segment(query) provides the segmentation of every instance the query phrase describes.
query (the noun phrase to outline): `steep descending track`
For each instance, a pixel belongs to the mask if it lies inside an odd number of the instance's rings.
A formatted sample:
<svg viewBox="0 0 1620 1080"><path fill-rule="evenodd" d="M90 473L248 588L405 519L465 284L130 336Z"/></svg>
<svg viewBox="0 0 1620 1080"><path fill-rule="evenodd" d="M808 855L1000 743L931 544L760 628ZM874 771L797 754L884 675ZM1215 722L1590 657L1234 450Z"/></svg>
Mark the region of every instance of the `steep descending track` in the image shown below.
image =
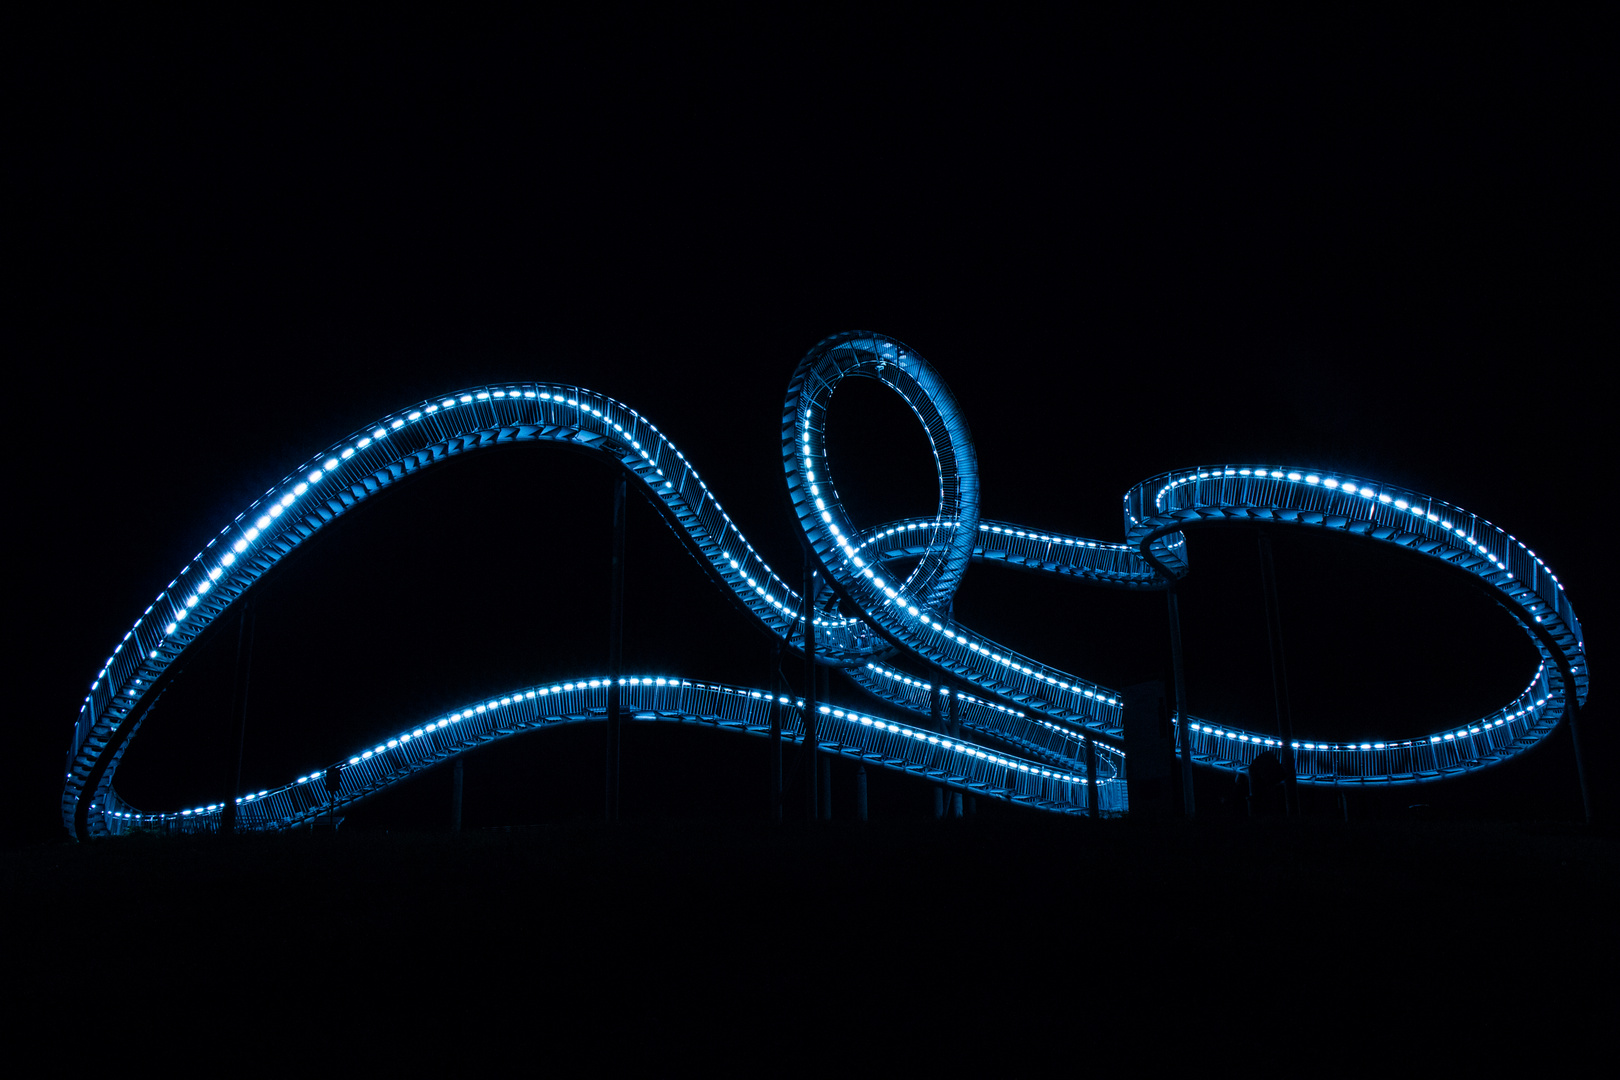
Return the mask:
<svg viewBox="0 0 1620 1080"><path fill-rule="evenodd" d="M971 561L992 561L1117 588L1159 589L1188 570L1181 530L1216 522L1260 522L1331 530L1405 548L1472 575L1532 637L1543 663L1516 701L1473 723L1418 739L1351 744L1298 741L1296 752L1302 782L1408 784L1466 772L1503 760L1544 738L1562 717L1571 687L1584 700L1588 678L1580 627L1558 580L1525 544L1476 516L1428 497L1336 473L1260 465L1202 467L1157 476L1125 494L1126 544L1109 543L979 520L976 456L962 412L936 371L906 346L882 335L856 331L827 338L802 359L789 385L782 418L784 468L789 494L821 582L813 603L818 661L841 667L865 689L900 709L928 715L935 680L963 728L1027 756L824 705L831 750L960 788L1051 810L1074 811L1100 791L1103 809L1122 809L1121 704L1118 693L1006 649L950 619L949 602ZM77 838L106 834L152 818L207 825L220 805L148 815L124 804L111 786L117 763L190 646L282 558L337 517L399 480L460 453L523 441L555 442L598 455L624 469L741 608L791 647L803 648L802 598L757 554L682 453L634 409L581 387L531 382L469 389L392 414L311 459L221 531L138 618L95 676L74 725L62 801L64 823ZM897 392L924 424L935 454L940 497L938 514L860 533L850 523L831 481L823 432L833 392L844 378L875 378ZM600 718L600 680L526 689L410 729L395 740L342 761L337 805L353 802L477 744L541 725ZM626 682L628 715L758 733L770 707L781 707L787 738L802 738L796 705L755 691L666 678ZM285 828L333 807L313 804L314 772L280 789L237 796L243 825ZM1188 717L1194 759L1225 769L1241 768L1277 739L1261 733L1214 727ZM888 665L894 657L934 673L925 680ZM1085 741L1098 753L1098 776L1087 776Z"/></svg>

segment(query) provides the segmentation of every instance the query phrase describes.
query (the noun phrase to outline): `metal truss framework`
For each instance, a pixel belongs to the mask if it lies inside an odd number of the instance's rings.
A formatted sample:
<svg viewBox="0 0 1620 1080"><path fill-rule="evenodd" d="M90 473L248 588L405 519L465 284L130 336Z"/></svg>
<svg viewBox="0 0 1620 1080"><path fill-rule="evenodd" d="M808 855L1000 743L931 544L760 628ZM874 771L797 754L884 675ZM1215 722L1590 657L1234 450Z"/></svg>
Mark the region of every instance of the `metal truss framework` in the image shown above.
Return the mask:
<svg viewBox="0 0 1620 1080"><path fill-rule="evenodd" d="M822 704L817 737L829 751L963 790L1056 812L1125 809L1120 694L1007 649L950 619L950 601L970 562L993 562L1110 587L1161 590L1188 571L1183 530L1208 524L1246 522L1330 530L1407 549L1470 575L1526 630L1542 658L1536 673L1515 701L1476 721L1421 738L1350 744L1300 739L1293 744L1301 783L1371 785L1415 783L1466 773L1504 760L1543 739L1564 715L1570 689L1584 702L1588 676L1580 627L1559 580L1524 543L1476 515L1424 495L1336 472L1256 464L1199 467L1155 476L1125 493L1125 544L1066 536L979 518L976 454L962 413L939 374L909 347L875 332L850 332L825 339L801 361L790 381L782 415L782 462L792 505L822 583L813 603L816 654L895 709L927 717L936 696L953 697L962 728L993 740L981 746L911 723ZM598 455L626 471L740 608L792 647L803 647L802 599L755 551L683 454L635 409L584 388L543 382L472 388L391 414L312 458L219 532L137 619L97 673L74 724L62 800L63 822L75 837L107 835L150 820L213 828L223 803L152 815L128 806L111 787L117 764L187 649L281 559L331 521L391 485L458 454L523 441L557 442ZM426 722L343 761L336 795L326 794L320 769L277 789L236 796L240 827L285 829L341 808L477 745L539 727L604 718L607 686L601 678L526 688ZM938 513L861 532L850 523L831 479L823 433L833 392L844 378L874 378L897 392L922 422L933 449L940 488ZM785 739L802 740L801 705L760 691L664 677L621 679L626 715L638 720L692 723L759 736L778 707ZM1219 769L1241 770L1279 739L1186 717L1193 760ZM927 680L888 665L895 656L932 673ZM1096 777L1086 767L1086 742L1098 753Z"/></svg>

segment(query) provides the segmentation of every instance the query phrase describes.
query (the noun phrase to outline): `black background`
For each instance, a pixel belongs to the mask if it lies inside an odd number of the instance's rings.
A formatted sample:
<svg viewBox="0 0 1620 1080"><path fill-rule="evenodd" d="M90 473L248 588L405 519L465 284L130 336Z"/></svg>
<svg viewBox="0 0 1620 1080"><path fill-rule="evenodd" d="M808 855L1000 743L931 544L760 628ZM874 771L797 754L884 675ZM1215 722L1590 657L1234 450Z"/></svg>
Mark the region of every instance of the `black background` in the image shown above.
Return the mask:
<svg viewBox="0 0 1620 1080"><path fill-rule="evenodd" d="M25 839L59 836L59 775L78 704L112 644L206 539L312 453L403 404L491 380L575 380L639 408L681 446L759 550L790 575L799 550L782 495L778 426L783 389L798 357L829 332L870 327L907 341L941 370L965 406L982 464L984 516L1111 540L1121 538L1120 495L1139 479L1185 464L1260 462L1339 470L1409 486L1476 511L1525 539L1567 583L1597 669L1586 721L1589 771L1601 801L1613 787L1608 677L1606 376L1615 351L1607 281L1612 97L1590 28L1565 16L1382 17L1336 11L1292 24L1217 16L985 21L966 15L624 16L586 25L82 23L38 28L12 82L24 119L10 172L20 194L7 223L15 277L13 568L8 830ZM245 782L276 785L439 711L525 684L599 673L605 665L610 473L595 461L527 446L450 463L346 517L291 557L264 590L253 670ZM1325 739L1421 734L1484 713L1514 696L1533 671L1533 651L1507 616L1440 571L1327 538L1283 534L1276 539L1297 727ZM1163 600L974 569L957 602L962 621L1032 655L1116 687L1167 671ZM768 648L643 505L630 518L628 666L641 671L758 684ZM1270 682L1252 533L1195 533L1185 613L1192 711L1250 727L1270 724ZM138 806L161 810L217 798L232 657L218 641L196 658L129 752L117 785ZM763 804L763 750L694 732L636 729L626 736L626 812L641 816L749 815ZM932 467L921 432L899 404L859 385L841 392L831 440L836 478L860 525L931 509ZM523 824L598 812L601 732L544 735L471 756L468 824ZM1427 801L1458 815L1576 819L1582 811L1564 729L1533 752L1473 779L1368 799L1370 812ZM439 825L449 778L429 774L356 816L376 828ZM922 812L923 791L890 784L876 800Z"/></svg>

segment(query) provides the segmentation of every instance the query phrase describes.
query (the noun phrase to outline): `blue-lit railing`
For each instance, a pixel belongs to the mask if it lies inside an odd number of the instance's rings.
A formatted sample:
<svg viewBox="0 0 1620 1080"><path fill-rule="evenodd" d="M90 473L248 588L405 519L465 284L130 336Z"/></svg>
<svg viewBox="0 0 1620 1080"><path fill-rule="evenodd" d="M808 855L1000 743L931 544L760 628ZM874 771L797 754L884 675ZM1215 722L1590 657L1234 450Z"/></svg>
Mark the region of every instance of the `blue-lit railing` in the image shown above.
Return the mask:
<svg viewBox="0 0 1620 1080"><path fill-rule="evenodd" d="M1503 603L1530 635L1543 659L1523 692L1492 715L1417 739L1347 743L1300 739L1293 744L1302 781L1329 784L1403 784L1443 778L1502 761L1543 739L1562 717L1569 685L1584 700L1588 676L1580 630L1561 583L1525 543L1477 516L1429 497L1341 474L1268 466L1242 465L1185 469L1146 481L1125 495L1126 545L1109 544L978 519L976 462L964 416L938 374L914 351L883 335L854 331L823 340L802 360L789 385L782 425L784 471L800 526L832 589L898 653L1019 712L1071 730L1110 738L1120 732L1119 694L993 643L950 618L949 599L967 561L975 559L1129 588L1161 587L1188 570L1183 529L1218 522L1248 522L1322 528L1406 548L1471 574ZM871 378L890 386L922 420L935 454L941 499L937 513L862 532L853 527L835 491L825 445L825 416L838 383L849 377ZM1194 759L1223 769L1242 769L1260 753L1280 745L1274 734L1238 730L1187 717ZM872 676L878 656L852 675L887 700L920 711L926 701L908 700L895 679ZM901 577L890 566L904 563L913 567Z"/></svg>
<svg viewBox="0 0 1620 1080"><path fill-rule="evenodd" d="M1183 529L1218 521L1260 522L1327 529L1407 548L1472 574L1512 612L1543 654L1543 663L1520 697L1487 717L1415 740L1362 743L1296 743L1302 781L1317 783L1410 783L1465 772L1502 760L1544 738L1561 717L1569 687L1584 699L1587 674L1580 628L1559 580L1525 544L1485 520L1432 498L1340 474L1255 465L1186 469L1146 481L1125 495L1126 544L1063 536L979 518L976 455L962 412L937 372L906 346L881 335L858 331L829 338L812 349L793 373L783 410L783 461L790 499L827 591L814 599L817 657L843 668L863 687L902 710L927 714L929 683L887 665L898 655L956 692L963 726L1026 753L1048 771L1084 776L1082 739L1097 739L1103 783L1123 775L1123 755L1108 746L1122 731L1119 693L1005 648L949 618L949 603L970 561L989 561L1115 587L1156 588L1187 571ZM689 461L650 421L622 403L577 386L520 383L470 389L393 413L309 459L221 531L146 608L96 673L73 726L62 798L64 822L75 836L93 835L134 813L111 788L116 767L182 654L278 561L337 517L411 474L462 453L522 441L555 442L594 452L625 470L740 607L794 647L802 647L801 597L754 550ZM850 377L877 379L898 393L922 422L936 458L940 503L937 515L861 532L850 523L831 482L823 432L833 388ZM1220 768L1241 768L1276 740L1266 734L1216 727L1188 717L1195 758ZM856 616L835 615L835 594ZM890 569L902 560L913 565L901 576Z"/></svg>
<svg viewBox="0 0 1620 1080"><path fill-rule="evenodd" d="M317 769L278 788L251 792L237 798L237 828L249 830L277 830L306 825L328 815L339 815L360 801L478 746L543 728L605 719L608 681L596 677L532 687L491 698L432 719L330 765L338 780L335 792L326 790L327 769ZM1084 813L1093 790L1084 776L898 722L832 705L821 705L817 740L823 751L986 798L1061 813ZM783 741L793 745L803 741L802 700L776 699L759 690L666 677L621 678L621 706L631 720L694 725L768 738L773 707L777 709ZM115 834L137 827L183 832L217 830L222 806L211 803L167 813L143 813L113 797L105 808L106 827ZM1123 783L1112 775L1099 784L1101 810L1114 813L1124 809Z"/></svg>

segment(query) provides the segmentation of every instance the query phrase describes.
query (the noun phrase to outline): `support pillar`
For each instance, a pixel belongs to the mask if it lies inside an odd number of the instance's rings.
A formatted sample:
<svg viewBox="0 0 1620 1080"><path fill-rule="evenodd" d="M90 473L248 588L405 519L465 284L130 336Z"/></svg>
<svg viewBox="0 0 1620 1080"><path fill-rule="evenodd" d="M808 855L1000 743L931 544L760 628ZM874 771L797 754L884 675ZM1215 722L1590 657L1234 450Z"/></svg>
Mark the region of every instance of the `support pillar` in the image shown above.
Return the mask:
<svg viewBox="0 0 1620 1080"><path fill-rule="evenodd" d="M828 752L817 752L819 788L819 820L832 821L832 754ZM830 703L830 667L817 665L818 680L817 701Z"/></svg>
<svg viewBox="0 0 1620 1080"><path fill-rule="evenodd" d="M1582 746L1578 721L1580 706L1578 696L1578 687L1575 682L1572 669L1565 668L1561 671L1566 685L1565 716L1570 732L1585 821L1588 826L1593 825L1593 813L1582 752Z"/></svg>
<svg viewBox="0 0 1620 1080"><path fill-rule="evenodd" d="M856 819L862 823L868 820L867 776L864 764L858 764L856 775Z"/></svg>
<svg viewBox="0 0 1620 1080"><path fill-rule="evenodd" d="M961 740L960 695L954 691L949 694L948 701L949 707L946 716L946 734L954 740ZM954 819L961 819L964 815L963 794L958 791L951 791L949 798L949 814Z"/></svg>
<svg viewBox="0 0 1620 1080"><path fill-rule="evenodd" d="M779 639L773 647L770 675L767 683L770 695L769 712L769 739L768 784L769 789L768 820L777 825L782 821L781 707L779 700L781 685L780 661L783 645Z"/></svg>
<svg viewBox="0 0 1620 1080"><path fill-rule="evenodd" d="M929 697L930 719L930 728L936 732L945 732L945 724L942 716L943 690L937 677L931 685ZM946 813L946 793L943 786L936 785L934 791L934 815L937 820L943 818Z"/></svg>
<svg viewBox="0 0 1620 1080"><path fill-rule="evenodd" d="M818 756L818 771L819 791L818 804L820 820L829 822L832 818L832 799L831 795L832 777L832 764L831 755L821 752Z"/></svg>
<svg viewBox="0 0 1620 1080"><path fill-rule="evenodd" d="M610 603L609 680L607 695L606 821L613 822L619 820L620 800L620 772L622 731L621 692L622 663L627 477L621 469L615 479L613 501Z"/></svg>
<svg viewBox="0 0 1620 1080"><path fill-rule="evenodd" d="M451 833L459 833L462 829L462 812L464 781L463 758L459 755L454 759L453 770L453 781L451 819Z"/></svg>
<svg viewBox="0 0 1620 1080"><path fill-rule="evenodd" d="M1272 667L1275 705L1279 739L1282 744L1280 757L1284 772L1285 798L1287 817L1302 817L1302 810L1298 795L1296 764L1280 617L1270 536L1263 529L1257 532L1265 602L1267 629Z"/></svg>
<svg viewBox="0 0 1620 1080"><path fill-rule="evenodd" d="M237 821L237 794L241 787L242 762L244 753L248 693L254 633L254 601L251 596L240 599L239 632L232 700L231 716L235 723L235 738L228 738L226 789L220 821L220 833L234 833Z"/></svg>
<svg viewBox="0 0 1620 1080"><path fill-rule="evenodd" d="M1190 820L1196 817L1191 751L1191 739L1187 724L1185 684L1177 586L1172 581L1167 590L1175 700L1176 731L1180 744L1180 757L1184 815Z"/></svg>
<svg viewBox="0 0 1620 1080"><path fill-rule="evenodd" d="M1085 741L1088 794L1087 804L1088 816L1094 820L1100 820L1100 806L1099 761L1095 741L1087 736Z"/></svg>
<svg viewBox="0 0 1620 1080"><path fill-rule="evenodd" d="M806 782L807 801L807 819L814 822L818 817L818 787L815 767L819 751L817 735L818 724L817 671L814 622L816 586L815 562L812 554L807 548L804 555L803 585L806 602L804 630L805 675L804 742L800 756L808 755L805 762L810 771Z"/></svg>

